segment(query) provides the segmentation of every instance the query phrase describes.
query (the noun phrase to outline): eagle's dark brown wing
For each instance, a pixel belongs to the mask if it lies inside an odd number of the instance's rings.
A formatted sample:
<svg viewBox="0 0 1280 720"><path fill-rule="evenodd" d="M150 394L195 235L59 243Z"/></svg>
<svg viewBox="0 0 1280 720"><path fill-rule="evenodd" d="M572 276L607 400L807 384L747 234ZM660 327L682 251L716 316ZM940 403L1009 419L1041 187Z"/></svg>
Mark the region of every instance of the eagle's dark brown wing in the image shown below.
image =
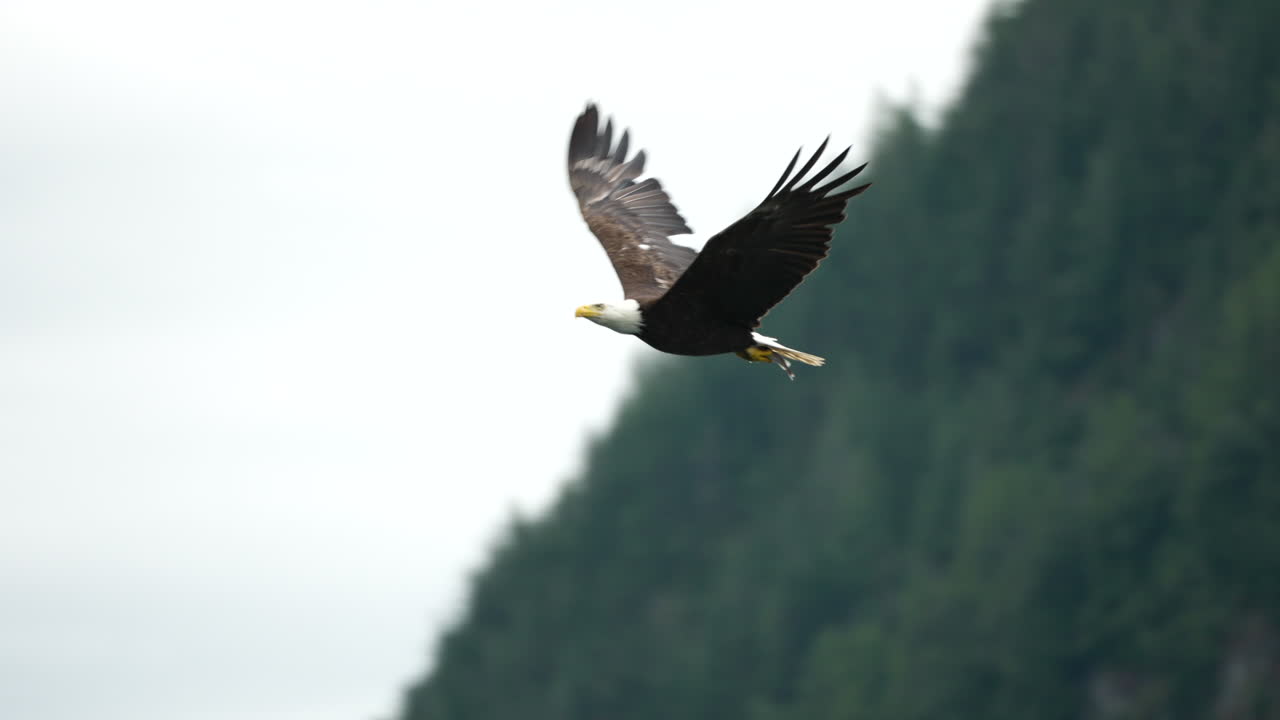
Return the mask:
<svg viewBox="0 0 1280 720"><path fill-rule="evenodd" d="M583 217L604 248L622 284L625 298L647 301L658 298L672 286L697 255L694 250L671 243L669 236L691 232L657 180L652 177L636 183L643 170L645 158L643 150L627 161L629 137L625 130L615 148L611 119L601 131L598 111L594 105L589 105L575 123L569 144L568 167L571 186L578 200Z"/></svg>
<svg viewBox="0 0 1280 720"><path fill-rule="evenodd" d="M801 185L796 184L810 171L827 146L826 140L796 175L790 175L800 156L799 150L765 200L755 209L710 239L662 302L687 302L708 308L724 321L750 329L758 326L761 318L787 295L827 256L833 226L844 220L846 201L870 187L869 183L833 194L828 194L857 175L865 164L819 186L846 158L848 148Z"/></svg>

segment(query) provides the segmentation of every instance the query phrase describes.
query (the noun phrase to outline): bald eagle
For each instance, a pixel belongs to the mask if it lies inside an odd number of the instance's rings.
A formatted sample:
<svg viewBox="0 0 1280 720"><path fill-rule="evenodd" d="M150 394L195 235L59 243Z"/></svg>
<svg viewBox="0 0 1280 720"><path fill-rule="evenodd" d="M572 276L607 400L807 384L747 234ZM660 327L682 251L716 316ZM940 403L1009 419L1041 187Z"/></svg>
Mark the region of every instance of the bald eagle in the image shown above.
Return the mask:
<svg viewBox="0 0 1280 720"><path fill-rule="evenodd" d="M863 170L865 163L822 184L845 160L847 148L801 184L826 148L826 140L795 175L791 174L801 154L798 150L769 194L756 208L708 240L700 252L672 243L669 237L692 232L655 177L637 181L644 168L645 157L643 149L628 160L629 134L625 129L615 146L612 118L601 129L597 107L589 104L575 123L569 142L568 165L570 183L588 227L601 243L622 284L624 300L617 303L597 303L579 307L574 314L621 333L634 335L657 350L673 354L702 356L733 352L750 362L772 362L794 379L791 360L819 367L825 359L787 347L755 331L764 315L785 297L827 256L833 226L844 219L847 200L869 188L870 183L832 193Z"/></svg>

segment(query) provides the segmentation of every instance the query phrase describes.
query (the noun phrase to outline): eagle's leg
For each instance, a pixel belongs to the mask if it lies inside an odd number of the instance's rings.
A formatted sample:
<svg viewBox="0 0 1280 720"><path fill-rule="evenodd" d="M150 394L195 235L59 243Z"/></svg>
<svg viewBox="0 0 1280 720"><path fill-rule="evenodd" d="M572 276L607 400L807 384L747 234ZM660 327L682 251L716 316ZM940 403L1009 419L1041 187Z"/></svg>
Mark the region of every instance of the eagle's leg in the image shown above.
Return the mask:
<svg viewBox="0 0 1280 720"><path fill-rule="evenodd" d="M753 345L735 353L749 362L771 362L779 366L788 376L792 380L796 379L794 373L790 368L790 361L781 354L776 352L772 348L762 345Z"/></svg>
<svg viewBox="0 0 1280 720"><path fill-rule="evenodd" d="M772 361L776 364L786 373L790 380L795 380L795 375L791 368L791 364L788 359L777 353L772 353Z"/></svg>

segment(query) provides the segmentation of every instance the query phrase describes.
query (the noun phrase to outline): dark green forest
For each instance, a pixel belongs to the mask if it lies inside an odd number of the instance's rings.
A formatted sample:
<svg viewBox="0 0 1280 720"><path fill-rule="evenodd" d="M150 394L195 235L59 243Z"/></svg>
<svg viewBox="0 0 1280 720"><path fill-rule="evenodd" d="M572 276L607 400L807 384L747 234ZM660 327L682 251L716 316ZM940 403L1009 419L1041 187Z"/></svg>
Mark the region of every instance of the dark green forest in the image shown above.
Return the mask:
<svg viewBox="0 0 1280 720"><path fill-rule="evenodd" d="M831 360L790 383L778 372L731 358L669 360L646 366L610 432L593 443L586 467L543 518L515 521L474 585L465 616L440 641L432 670L404 698L403 720L685 720L1253 718L1280 719L1280 2L1272 0L1027 0L998 5L986 23L964 91L936 125L923 125L909 107L886 110L871 153L875 187L854 201L823 266L767 319L766 331Z"/></svg>

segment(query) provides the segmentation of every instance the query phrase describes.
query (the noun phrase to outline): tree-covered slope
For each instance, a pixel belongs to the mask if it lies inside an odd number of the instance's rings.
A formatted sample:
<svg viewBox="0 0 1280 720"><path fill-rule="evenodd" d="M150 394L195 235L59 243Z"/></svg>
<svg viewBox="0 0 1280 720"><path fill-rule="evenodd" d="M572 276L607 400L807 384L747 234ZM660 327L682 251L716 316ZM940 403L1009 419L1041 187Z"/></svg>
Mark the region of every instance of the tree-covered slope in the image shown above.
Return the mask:
<svg viewBox="0 0 1280 720"><path fill-rule="evenodd" d="M905 110L886 120L873 161L876 186L853 202L830 259L770 319L766 330L832 361L789 384L778 372L728 359L679 359L649 368L609 434L592 447L586 470L544 518L516 525L475 583L465 619L442 639L434 670L406 696L404 720L815 720L819 718L1279 718L1280 714L1280 49L1280 3L1260 0L1028 0L996 11L965 93L936 130L923 128Z"/></svg>

